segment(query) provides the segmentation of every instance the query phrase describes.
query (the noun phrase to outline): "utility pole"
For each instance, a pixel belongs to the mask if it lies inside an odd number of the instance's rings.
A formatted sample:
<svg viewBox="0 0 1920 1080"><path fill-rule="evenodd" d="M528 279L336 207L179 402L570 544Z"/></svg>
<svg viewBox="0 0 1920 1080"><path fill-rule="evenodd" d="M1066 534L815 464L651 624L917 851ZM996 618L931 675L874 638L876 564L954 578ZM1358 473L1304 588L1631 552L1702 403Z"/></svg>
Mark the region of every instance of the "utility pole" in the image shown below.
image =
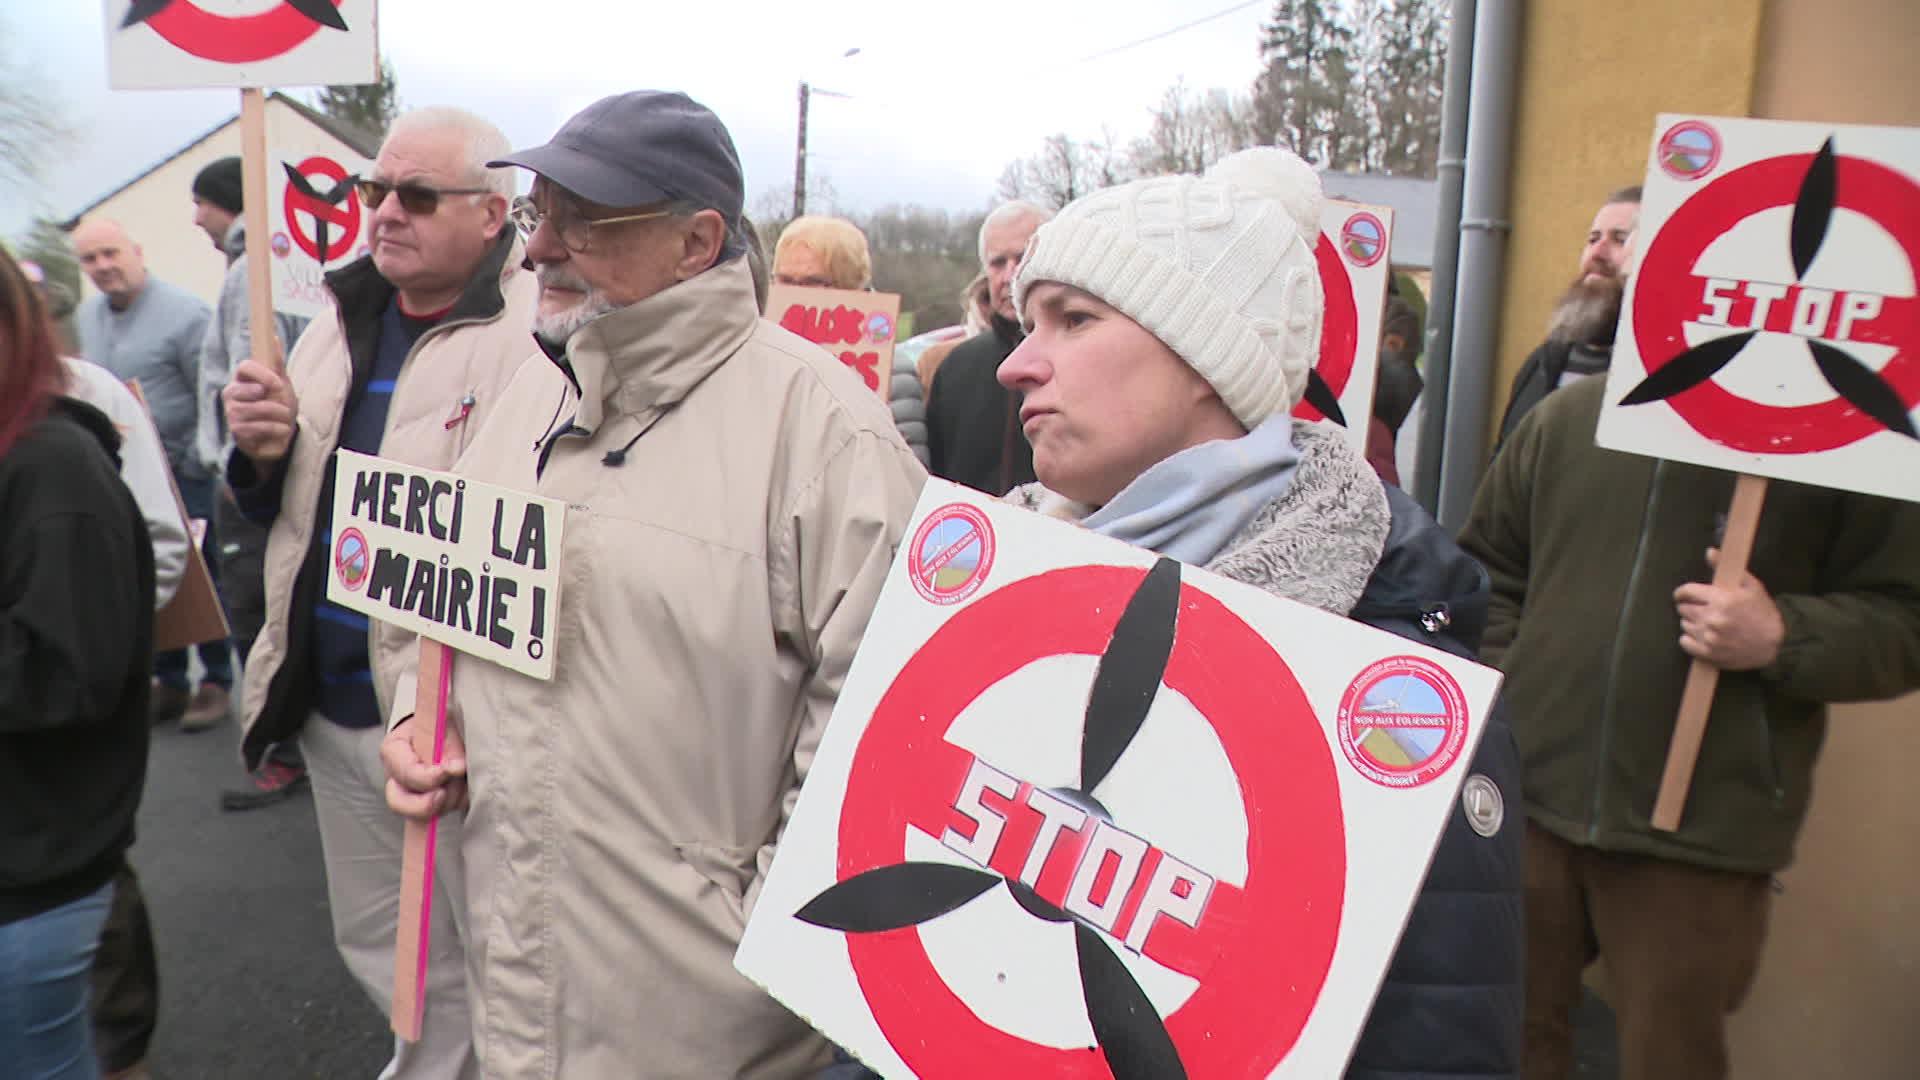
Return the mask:
<svg viewBox="0 0 1920 1080"><path fill-rule="evenodd" d="M794 189L793 214L795 218L803 216L805 211L806 168L808 111L811 88L807 82L801 81L798 87L798 115Z"/></svg>

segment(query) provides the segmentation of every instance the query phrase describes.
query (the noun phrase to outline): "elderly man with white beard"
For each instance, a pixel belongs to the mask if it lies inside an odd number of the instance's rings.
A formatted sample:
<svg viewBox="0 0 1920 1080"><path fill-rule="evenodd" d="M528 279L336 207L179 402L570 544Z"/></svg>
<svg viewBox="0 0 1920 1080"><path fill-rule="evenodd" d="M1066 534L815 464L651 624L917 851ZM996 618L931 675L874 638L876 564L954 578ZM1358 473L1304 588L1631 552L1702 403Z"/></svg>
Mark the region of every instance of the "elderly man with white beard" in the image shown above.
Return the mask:
<svg viewBox="0 0 1920 1080"><path fill-rule="evenodd" d="M424 766L407 741L416 718L400 719L385 744L391 806L420 819L468 804L463 842L472 940L466 956L481 1066L487 1077L721 1077L778 1080L809 1075L829 1059L825 1041L733 969L732 957L925 477L882 401L828 352L760 318L740 225L744 182L733 140L716 115L681 93L637 91L600 100L566 122L549 143L502 158L536 174L519 217L541 288L536 333L548 355L524 366L458 473L566 503L558 566L562 584L547 683L494 664L455 664L450 699L462 716L466 760Z"/></svg>
<svg viewBox="0 0 1920 1080"><path fill-rule="evenodd" d="M1501 423L1499 441L1503 444L1525 414L1555 390L1607 370L1635 243L1642 195L1638 185L1610 193L1592 221L1582 254L1579 273L1557 302L1549 322L1547 339L1527 357L1509 390L1507 409Z"/></svg>
<svg viewBox="0 0 1920 1080"><path fill-rule="evenodd" d="M533 351L527 337L537 289L507 215L513 174L486 166L510 145L494 125L463 110L433 106L398 117L357 194L370 216L371 253L325 278L333 307L302 334L283 373L256 357L240 364L222 395L235 447L225 471L242 513L269 529L264 561L266 622L243 671L244 756L252 769L275 744L297 737L307 759L324 854L336 944L350 970L382 1011L390 1010L404 824L386 808L380 746L402 659L417 654L417 638L327 601L335 449L347 449L444 471L469 447L486 417L504 406L506 383ZM466 935L456 819L441 824L422 1038L397 1045L384 1077L466 1078L477 1074L461 956Z"/></svg>

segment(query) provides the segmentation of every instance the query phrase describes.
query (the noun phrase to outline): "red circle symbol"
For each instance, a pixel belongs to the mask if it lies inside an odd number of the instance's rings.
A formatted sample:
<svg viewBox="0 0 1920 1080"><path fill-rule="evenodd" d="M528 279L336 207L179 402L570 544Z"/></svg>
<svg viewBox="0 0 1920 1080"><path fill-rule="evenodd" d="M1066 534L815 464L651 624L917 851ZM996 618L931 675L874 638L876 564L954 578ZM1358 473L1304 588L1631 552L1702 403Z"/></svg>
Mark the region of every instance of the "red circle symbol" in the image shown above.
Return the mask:
<svg viewBox="0 0 1920 1080"><path fill-rule="evenodd" d="M1326 980L1339 931L1346 873L1343 815L1332 757L1309 703L1289 668L1260 635L1211 595L1182 584L1174 642L1163 684L1183 695L1211 725L1235 773L1247 823L1246 878L1240 885L1218 880L1196 927L1160 924L1146 947L1155 960L1196 979L1198 987L1163 1023L1191 1076L1268 1076L1296 1042ZM909 830L937 837L955 820L952 802L976 758L946 738L955 720L979 695L1033 662L1057 655L1101 656L1145 569L1085 565L1046 573L1004 586L954 614L904 667L878 704L856 750L839 819L838 879L904 862ZM939 975L916 927L846 936L849 959L875 1020L896 1052L920 1077L1043 1076L1069 1080L1112 1076L1100 1049L1044 1046L985 1024Z"/></svg>
<svg viewBox="0 0 1920 1080"><path fill-rule="evenodd" d="M1658 146L1658 160L1663 171L1676 178L1685 181L1696 180L1710 173L1719 163L1723 146L1718 132L1707 123L1695 120L1683 122L1674 126L1661 136Z"/></svg>
<svg viewBox="0 0 1920 1080"><path fill-rule="evenodd" d="M1379 785L1396 788L1418 787L1444 774L1458 758L1466 742L1468 714L1464 694L1452 676L1436 664L1414 656L1396 656L1377 661L1358 675L1342 698L1336 725L1343 752L1355 769Z"/></svg>
<svg viewBox="0 0 1920 1080"><path fill-rule="evenodd" d="M1354 213L1342 227L1342 247L1350 259L1361 268L1371 267L1385 255L1388 247L1385 227L1378 217L1366 211Z"/></svg>
<svg viewBox="0 0 1920 1080"><path fill-rule="evenodd" d="M980 588L991 569L996 549L994 532L986 514L963 502L941 507L930 513L917 530L908 549L909 578L917 592L925 599L935 604L950 605L964 600Z"/></svg>
<svg viewBox="0 0 1920 1080"><path fill-rule="evenodd" d="M1775 207L1792 207L1815 154L1767 158L1730 171L1697 191L1676 209L1649 244L1635 283L1632 305L1634 342L1649 375L1690 349L1683 327L1705 315L1702 299L1711 277L1698 272L1697 263L1710 244L1752 216ZM1775 406L1742 398L1709 379L1665 399L1691 428L1714 442L1737 451L1775 455L1816 453L1845 447L1885 428L1840 396L1811 406ZM1920 279L1920 186L1899 172L1864 158L1837 156L1835 205L1874 220L1903 251L1916 281ZM1920 363L1914 352L1920 341L1920 301L1886 296L1880 314L1856 330L1852 340L1892 346L1898 350L1878 373L1910 411L1920 405Z"/></svg>
<svg viewBox="0 0 1920 1080"><path fill-rule="evenodd" d="M164 39L189 54L215 62L233 64L258 62L281 56L308 41L322 26L284 2L265 12L247 16L225 16L209 12L189 0L174 0L144 20ZM337 9L342 0L330 0Z"/></svg>
<svg viewBox="0 0 1920 1080"><path fill-rule="evenodd" d="M1358 319L1354 290L1343 260L1335 244L1322 231L1316 244L1315 256L1324 296L1324 313L1319 357L1315 368L1336 400L1343 394L1352 374L1358 337ZM1303 397L1295 406L1293 415L1306 421L1319 421L1327 418ZM1364 422L1364 418L1350 419L1349 423Z"/></svg>
<svg viewBox="0 0 1920 1080"><path fill-rule="evenodd" d="M369 545L362 533L357 529L349 527L341 531L336 541L334 551L334 562L337 575L345 587L351 590L358 590L366 581L369 575L372 556Z"/></svg>
<svg viewBox="0 0 1920 1080"><path fill-rule="evenodd" d="M359 202L350 193L338 204L328 203L299 191L289 179L283 196L284 214L289 234L302 251L323 264L342 258L352 250L360 226L361 210ZM343 167L329 158L316 155L303 160L297 168L304 176L324 178L328 186L338 185L349 175ZM299 214L305 214L318 221L325 220L329 225L325 255L321 253L315 230L300 220Z"/></svg>

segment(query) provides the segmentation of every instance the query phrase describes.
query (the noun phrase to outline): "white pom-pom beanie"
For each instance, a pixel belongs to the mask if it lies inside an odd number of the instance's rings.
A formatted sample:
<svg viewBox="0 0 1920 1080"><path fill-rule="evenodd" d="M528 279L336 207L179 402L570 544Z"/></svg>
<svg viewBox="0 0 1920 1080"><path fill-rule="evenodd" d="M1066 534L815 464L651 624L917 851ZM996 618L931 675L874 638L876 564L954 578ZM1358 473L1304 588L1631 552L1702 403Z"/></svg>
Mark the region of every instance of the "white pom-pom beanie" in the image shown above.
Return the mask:
<svg viewBox="0 0 1920 1080"><path fill-rule="evenodd" d="M1083 289L1145 327L1206 379L1249 432L1271 416L1289 412L1301 396L1319 349L1324 301L1315 255L1323 197L1319 179L1307 163L1283 148L1263 147L1242 151L1218 162L1204 176L1159 176L1100 191L1073 202L1034 234L1014 283L1015 308L1024 314L1027 290L1038 282L1051 281Z"/></svg>

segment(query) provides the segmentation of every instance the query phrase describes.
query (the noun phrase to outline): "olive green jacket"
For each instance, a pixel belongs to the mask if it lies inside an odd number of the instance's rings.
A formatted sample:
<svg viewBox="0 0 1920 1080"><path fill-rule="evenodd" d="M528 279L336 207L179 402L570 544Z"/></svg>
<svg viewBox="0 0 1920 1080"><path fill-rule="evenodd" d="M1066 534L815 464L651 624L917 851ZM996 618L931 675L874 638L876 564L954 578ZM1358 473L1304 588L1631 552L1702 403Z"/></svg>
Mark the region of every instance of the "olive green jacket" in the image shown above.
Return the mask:
<svg viewBox="0 0 1920 1080"><path fill-rule="evenodd" d="M1522 751L1528 817L1569 842L1729 870L1767 872L1788 865L1810 796L1813 767L1825 733L1827 703L1884 699L1920 686L1920 505L1774 481L1767 494L1749 569L1771 592L1785 622L1785 639L1774 662L1758 671L1722 673L1679 831L1654 830L1649 821L1690 660L1682 651L1674 593L1681 584L1711 579L1703 555L1716 541L1734 487L1732 473L1597 448L1593 442L1605 381L1596 377L1555 393L1525 419L1490 467L1460 542L1492 576L1492 604L1481 657L1507 673L1502 695Z"/></svg>

